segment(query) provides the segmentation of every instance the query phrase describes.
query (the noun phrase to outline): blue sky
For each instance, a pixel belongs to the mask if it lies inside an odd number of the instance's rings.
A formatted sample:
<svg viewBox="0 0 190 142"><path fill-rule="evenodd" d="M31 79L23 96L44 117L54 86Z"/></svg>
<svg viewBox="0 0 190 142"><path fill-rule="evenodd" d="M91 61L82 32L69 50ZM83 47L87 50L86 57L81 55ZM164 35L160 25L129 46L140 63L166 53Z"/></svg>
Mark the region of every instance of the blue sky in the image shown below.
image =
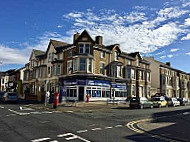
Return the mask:
<svg viewBox="0 0 190 142"><path fill-rule="evenodd" d="M140 51L145 56L153 56L158 60L163 62L170 61L173 67L189 72L190 72L189 62L190 60L190 0L103 0L34 0L7 0L1 2L0 17L0 59L3 63L3 70L22 67L28 61L30 53L33 48L42 50L46 50L50 38L67 42L72 42L72 37L73 33L80 32L85 29L94 37L101 34L104 38L104 44L107 45L117 43L121 44L121 49L126 52L131 52Z"/></svg>

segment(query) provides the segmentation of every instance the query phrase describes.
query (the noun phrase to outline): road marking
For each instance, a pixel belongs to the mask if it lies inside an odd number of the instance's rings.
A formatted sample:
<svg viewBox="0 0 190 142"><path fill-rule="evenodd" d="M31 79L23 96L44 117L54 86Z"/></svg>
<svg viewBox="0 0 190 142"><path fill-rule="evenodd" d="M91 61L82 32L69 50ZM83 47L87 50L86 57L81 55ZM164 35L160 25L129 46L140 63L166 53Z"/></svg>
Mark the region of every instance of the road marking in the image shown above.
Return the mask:
<svg viewBox="0 0 190 142"><path fill-rule="evenodd" d="M9 114L11 115L6 115L7 117L10 116L16 116L16 114Z"/></svg>
<svg viewBox="0 0 190 142"><path fill-rule="evenodd" d="M190 114L190 112L184 112L183 115L187 115Z"/></svg>
<svg viewBox="0 0 190 142"><path fill-rule="evenodd" d="M64 137L68 137L66 138L65 139L69 141L75 139L79 139L85 142L92 142L88 140L74 134L70 133L65 133L67 134L62 134L56 136L60 138ZM71 136L69 137L66 136Z"/></svg>
<svg viewBox="0 0 190 142"><path fill-rule="evenodd" d="M7 109L10 111L18 115L27 115L31 113L21 113L11 109Z"/></svg>
<svg viewBox="0 0 190 142"><path fill-rule="evenodd" d="M95 126L97 124L90 124L92 125L88 125L91 127Z"/></svg>
<svg viewBox="0 0 190 142"><path fill-rule="evenodd" d="M81 130L77 131L77 133L84 133L88 131L89 130Z"/></svg>
<svg viewBox="0 0 190 142"><path fill-rule="evenodd" d="M105 127L105 129L112 129L114 127Z"/></svg>
<svg viewBox="0 0 190 142"><path fill-rule="evenodd" d="M25 107L21 107L20 105L19 109L25 111L33 111L35 109Z"/></svg>
<svg viewBox="0 0 190 142"><path fill-rule="evenodd" d="M117 128L122 127L124 126L120 125L116 125L115 127Z"/></svg>
<svg viewBox="0 0 190 142"><path fill-rule="evenodd" d="M49 141L52 142L59 142L56 140L52 140L54 141Z"/></svg>
<svg viewBox="0 0 190 142"><path fill-rule="evenodd" d="M50 140L50 138L42 138L38 139L32 140L32 142L38 142Z"/></svg>
<svg viewBox="0 0 190 142"><path fill-rule="evenodd" d="M95 128L91 129L92 131L101 130L103 129L101 128Z"/></svg>
<svg viewBox="0 0 190 142"><path fill-rule="evenodd" d="M3 109L5 108L1 106L1 109Z"/></svg>

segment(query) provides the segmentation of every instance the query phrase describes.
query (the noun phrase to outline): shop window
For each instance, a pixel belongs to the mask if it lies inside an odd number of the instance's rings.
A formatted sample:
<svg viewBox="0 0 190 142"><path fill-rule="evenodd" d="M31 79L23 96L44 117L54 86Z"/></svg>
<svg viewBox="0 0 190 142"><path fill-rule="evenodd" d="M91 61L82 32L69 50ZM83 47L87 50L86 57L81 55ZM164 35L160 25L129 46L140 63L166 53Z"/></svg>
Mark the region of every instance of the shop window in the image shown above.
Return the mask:
<svg viewBox="0 0 190 142"><path fill-rule="evenodd" d="M92 90L92 97L96 97L96 90Z"/></svg>
<svg viewBox="0 0 190 142"><path fill-rule="evenodd" d="M102 97L106 97L106 91L104 90L102 90Z"/></svg>
<svg viewBox="0 0 190 142"><path fill-rule="evenodd" d="M86 69L86 58L80 58L80 71L85 71Z"/></svg>
<svg viewBox="0 0 190 142"><path fill-rule="evenodd" d="M101 97L101 90L97 90L97 94L96 97Z"/></svg>
<svg viewBox="0 0 190 142"><path fill-rule="evenodd" d="M86 95L90 95L91 98L91 90L86 90Z"/></svg>
<svg viewBox="0 0 190 142"><path fill-rule="evenodd" d="M110 97L110 91L106 91L106 97Z"/></svg>

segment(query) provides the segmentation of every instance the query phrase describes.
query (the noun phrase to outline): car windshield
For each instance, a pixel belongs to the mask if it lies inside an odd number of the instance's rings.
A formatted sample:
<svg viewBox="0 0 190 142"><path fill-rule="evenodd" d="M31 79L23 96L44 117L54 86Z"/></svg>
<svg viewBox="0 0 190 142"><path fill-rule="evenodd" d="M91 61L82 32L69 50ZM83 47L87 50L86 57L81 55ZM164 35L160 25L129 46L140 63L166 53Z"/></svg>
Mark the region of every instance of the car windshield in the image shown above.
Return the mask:
<svg viewBox="0 0 190 142"><path fill-rule="evenodd" d="M134 102L139 102L139 99L137 98L133 98L129 101Z"/></svg>

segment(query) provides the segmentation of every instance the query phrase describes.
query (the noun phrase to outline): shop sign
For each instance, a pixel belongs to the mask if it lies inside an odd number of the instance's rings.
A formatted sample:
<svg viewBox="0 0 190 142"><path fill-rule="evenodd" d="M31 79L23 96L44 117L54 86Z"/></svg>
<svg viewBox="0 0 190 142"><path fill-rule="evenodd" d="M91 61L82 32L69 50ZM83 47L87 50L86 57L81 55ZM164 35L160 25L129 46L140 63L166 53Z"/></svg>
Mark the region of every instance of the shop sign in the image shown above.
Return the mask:
<svg viewBox="0 0 190 142"><path fill-rule="evenodd" d="M92 86L105 86L110 87L110 82L109 81L95 80L87 80L87 85Z"/></svg>
<svg viewBox="0 0 190 142"><path fill-rule="evenodd" d="M77 80L65 80L64 83L64 85L77 85Z"/></svg>
<svg viewBox="0 0 190 142"><path fill-rule="evenodd" d="M112 87L116 89L126 90L127 88L126 89L126 84L122 83L124 84L118 83L114 83L113 82Z"/></svg>

